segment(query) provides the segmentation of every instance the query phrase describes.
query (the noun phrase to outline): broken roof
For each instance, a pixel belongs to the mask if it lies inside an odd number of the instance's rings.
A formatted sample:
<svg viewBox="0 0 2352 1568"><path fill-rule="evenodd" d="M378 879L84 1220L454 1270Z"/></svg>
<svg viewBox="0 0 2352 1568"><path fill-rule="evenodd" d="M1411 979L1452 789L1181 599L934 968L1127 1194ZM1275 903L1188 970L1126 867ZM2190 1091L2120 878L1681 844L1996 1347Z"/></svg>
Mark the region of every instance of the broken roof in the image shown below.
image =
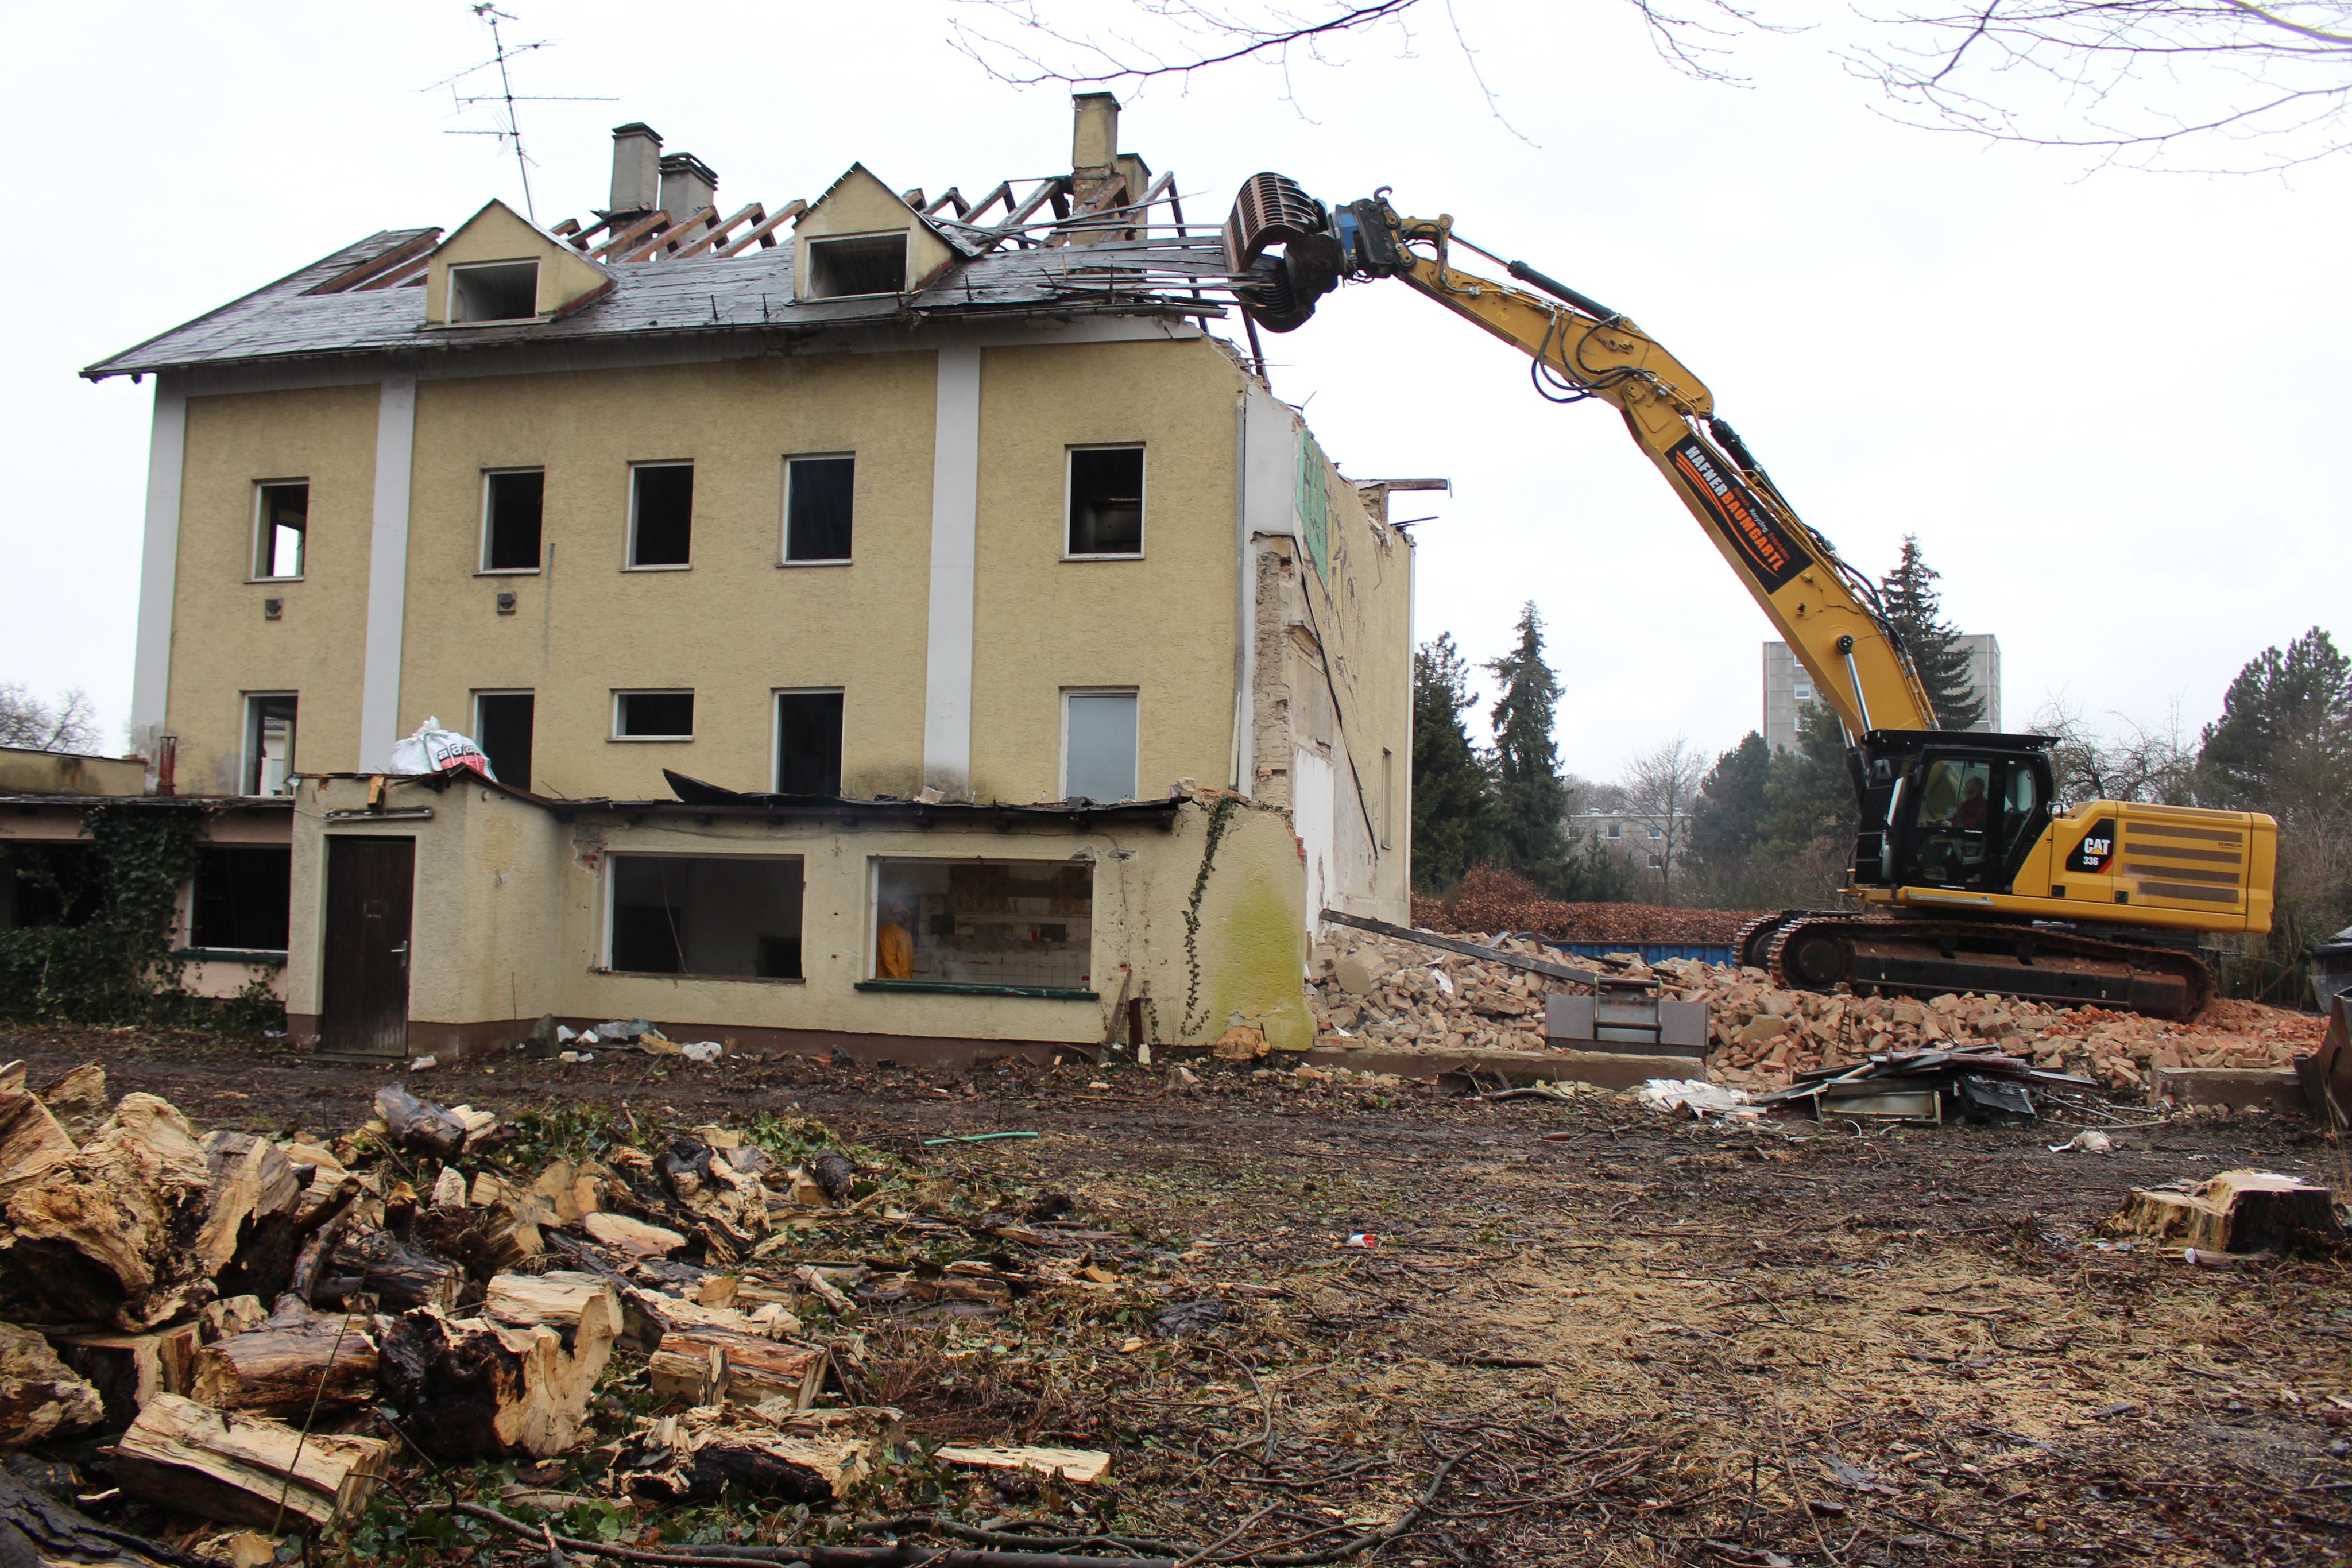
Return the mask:
<svg viewBox="0 0 2352 1568"><path fill-rule="evenodd" d="M954 319L1092 315L1201 317L1224 313L1204 292L1231 281L1219 231L1185 225L1170 175L1161 175L1138 201L1113 204L1125 192L1117 178L1080 186L1069 175L1003 183L974 205L952 190L928 203L919 189L902 195L913 217L956 253L951 265L911 292L804 300L794 298L793 242L777 244L775 227L813 209L796 201L771 216L755 202L725 219L709 207L673 225L663 212L622 224L618 214L585 228L570 219L543 233L609 272L613 287L560 319L465 327L428 325L423 280L441 237L439 229L382 230L248 295L85 369L86 377L384 354L458 354L483 348L614 339L677 338L747 332L786 340L832 328ZM984 220L1000 203L1005 214L994 224Z"/></svg>

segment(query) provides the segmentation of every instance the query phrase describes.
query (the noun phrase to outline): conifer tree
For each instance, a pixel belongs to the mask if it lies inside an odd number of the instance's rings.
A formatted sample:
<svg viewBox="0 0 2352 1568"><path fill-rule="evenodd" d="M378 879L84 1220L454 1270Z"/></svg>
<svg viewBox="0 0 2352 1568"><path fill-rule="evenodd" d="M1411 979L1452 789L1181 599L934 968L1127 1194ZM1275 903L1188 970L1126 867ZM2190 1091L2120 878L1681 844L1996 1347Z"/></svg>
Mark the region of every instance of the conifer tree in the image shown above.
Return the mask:
<svg viewBox="0 0 2352 1568"><path fill-rule="evenodd" d="M1473 866L1491 862L1497 852L1498 840L1493 775L1488 762L1475 747L1461 719L1475 699L1468 689L1469 669L1449 634L1443 634L1414 653L1412 845L1413 880L1423 892L1442 892Z"/></svg>
<svg viewBox="0 0 2352 1568"><path fill-rule="evenodd" d="M1523 605L1515 649L1484 666L1503 688L1489 715L1495 738L1494 770L1503 863L1547 890L1559 886L1568 853L1564 822L1570 809L1569 794L1559 767L1553 728L1559 685L1542 657L1542 622L1534 602Z"/></svg>
<svg viewBox="0 0 2352 1568"><path fill-rule="evenodd" d="M1912 659L1935 709L1939 728L1963 730L1985 719L1988 706L1982 694L1974 691L1967 652L1958 645L1958 630L1943 620L1937 581L1941 575L1925 562L1916 533L1904 536L1898 565L1880 582L1882 606Z"/></svg>

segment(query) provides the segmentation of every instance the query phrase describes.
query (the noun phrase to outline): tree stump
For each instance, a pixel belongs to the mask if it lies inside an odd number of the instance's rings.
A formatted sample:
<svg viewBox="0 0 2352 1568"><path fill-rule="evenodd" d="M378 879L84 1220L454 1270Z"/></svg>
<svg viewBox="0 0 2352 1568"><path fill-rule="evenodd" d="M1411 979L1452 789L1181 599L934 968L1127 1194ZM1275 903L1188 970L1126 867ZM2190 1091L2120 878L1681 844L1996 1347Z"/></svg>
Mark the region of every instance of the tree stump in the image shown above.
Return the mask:
<svg viewBox="0 0 2352 1568"><path fill-rule="evenodd" d="M2219 1174L2189 1192L2134 1190L2114 1226L2120 1233L2147 1237L2163 1243L2222 1253L2282 1252L2291 1249L2305 1233L2331 1237L2339 1234L2331 1191L2284 1176L2247 1169Z"/></svg>
<svg viewBox="0 0 2352 1568"><path fill-rule="evenodd" d="M853 1437L791 1436L728 1410L699 1409L649 1422L636 1437L625 1445L615 1469L630 1495L667 1503L709 1503L730 1492L820 1506L836 1501L866 1472L871 1444Z"/></svg>

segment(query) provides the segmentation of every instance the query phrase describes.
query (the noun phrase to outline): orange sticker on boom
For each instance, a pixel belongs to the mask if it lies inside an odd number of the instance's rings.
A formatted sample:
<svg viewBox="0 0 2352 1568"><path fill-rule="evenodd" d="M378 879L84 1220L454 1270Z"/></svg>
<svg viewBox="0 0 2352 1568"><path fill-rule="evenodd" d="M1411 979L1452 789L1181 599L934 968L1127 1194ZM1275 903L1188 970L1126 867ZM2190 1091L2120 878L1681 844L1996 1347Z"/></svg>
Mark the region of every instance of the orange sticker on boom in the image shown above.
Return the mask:
<svg viewBox="0 0 2352 1568"><path fill-rule="evenodd" d="M1699 501L1707 517L1768 592L1776 591L1813 563L1809 554L1768 515L1750 492L1728 474L1712 453L1691 436L1672 448L1666 455L1673 473Z"/></svg>

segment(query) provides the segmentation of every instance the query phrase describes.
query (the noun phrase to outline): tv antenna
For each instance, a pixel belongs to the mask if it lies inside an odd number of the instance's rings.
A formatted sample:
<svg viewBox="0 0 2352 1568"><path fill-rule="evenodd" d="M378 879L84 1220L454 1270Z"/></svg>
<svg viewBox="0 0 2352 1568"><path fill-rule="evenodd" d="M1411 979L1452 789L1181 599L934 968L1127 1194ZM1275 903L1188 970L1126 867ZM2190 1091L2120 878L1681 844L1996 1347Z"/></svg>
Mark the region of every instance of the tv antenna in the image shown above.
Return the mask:
<svg viewBox="0 0 2352 1568"><path fill-rule="evenodd" d="M504 42L499 23L518 21L514 15L499 10L492 0L479 0L468 8L488 26L494 44L493 57L425 88L426 92L449 86L457 111L461 113L478 105L492 104L503 111L504 123L488 130L455 129L446 134L493 136L511 144L517 160L527 214L535 225L536 215L529 175L530 162L525 150L517 105L524 101L614 101L610 96L530 95L515 93L509 63L522 56L550 47L546 39L510 47ZM459 92L457 84L494 68L499 82L497 91L469 95Z"/></svg>

